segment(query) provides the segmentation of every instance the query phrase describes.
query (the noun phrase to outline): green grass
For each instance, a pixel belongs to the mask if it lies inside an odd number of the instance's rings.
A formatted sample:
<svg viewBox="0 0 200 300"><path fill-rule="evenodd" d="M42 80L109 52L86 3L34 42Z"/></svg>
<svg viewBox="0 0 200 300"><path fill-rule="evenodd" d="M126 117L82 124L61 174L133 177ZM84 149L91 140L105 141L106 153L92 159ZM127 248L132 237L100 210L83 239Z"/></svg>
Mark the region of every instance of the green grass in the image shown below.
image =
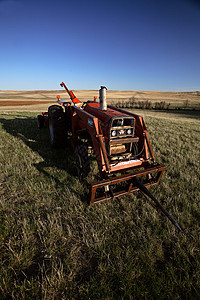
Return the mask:
<svg viewBox="0 0 200 300"><path fill-rule="evenodd" d="M0 118L0 283L0 299L200 299L200 245L199 232L200 208L199 199L200 177L199 173L200 134L199 130L200 120L198 115L147 112L143 112L157 161L166 165L167 169L160 184L150 190L185 230L181 234L167 219L157 212L138 194L125 197L92 207L87 204L89 177L82 181L74 176L73 151L69 149L63 150L52 150L49 145L47 129L38 131L36 125L36 113L1 113Z"/></svg>

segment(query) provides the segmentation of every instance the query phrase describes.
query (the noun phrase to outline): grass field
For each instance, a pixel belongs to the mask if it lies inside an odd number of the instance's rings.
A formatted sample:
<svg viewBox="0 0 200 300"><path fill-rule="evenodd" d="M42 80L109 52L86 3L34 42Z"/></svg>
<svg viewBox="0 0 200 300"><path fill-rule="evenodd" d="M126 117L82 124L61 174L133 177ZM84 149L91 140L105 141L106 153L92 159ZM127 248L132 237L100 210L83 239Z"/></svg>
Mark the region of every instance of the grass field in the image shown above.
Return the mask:
<svg viewBox="0 0 200 300"><path fill-rule="evenodd" d="M185 230L180 234L169 221L150 206L141 195L135 194L91 207L87 205L89 175L83 182L74 176L73 151L69 149L61 150L52 150L49 144L47 130L38 130L36 124L36 112L0 112L0 277L0 299L200 299L200 204L199 200L200 178L200 119L199 112L161 113L142 111L149 131L151 141L157 161L166 165L167 169L160 184L150 190ZM96 169L94 163L93 177Z"/></svg>

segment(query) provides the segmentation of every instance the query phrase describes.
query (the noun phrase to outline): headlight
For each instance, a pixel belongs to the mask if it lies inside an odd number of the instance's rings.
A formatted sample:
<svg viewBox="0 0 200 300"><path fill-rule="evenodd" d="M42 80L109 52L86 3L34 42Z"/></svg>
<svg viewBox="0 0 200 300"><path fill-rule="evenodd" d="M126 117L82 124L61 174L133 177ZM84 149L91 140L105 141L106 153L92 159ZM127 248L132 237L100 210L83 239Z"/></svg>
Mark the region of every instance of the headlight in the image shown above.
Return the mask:
<svg viewBox="0 0 200 300"><path fill-rule="evenodd" d="M127 134L130 135L132 134L132 130L131 129L127 129Z"/></svg>
<svg viewBox="0 0 200 300"><path fill-rule="evenodd" d="M112 130L111 132L111 136L114 137L117 135L117 131L116 130Z"/></svg>

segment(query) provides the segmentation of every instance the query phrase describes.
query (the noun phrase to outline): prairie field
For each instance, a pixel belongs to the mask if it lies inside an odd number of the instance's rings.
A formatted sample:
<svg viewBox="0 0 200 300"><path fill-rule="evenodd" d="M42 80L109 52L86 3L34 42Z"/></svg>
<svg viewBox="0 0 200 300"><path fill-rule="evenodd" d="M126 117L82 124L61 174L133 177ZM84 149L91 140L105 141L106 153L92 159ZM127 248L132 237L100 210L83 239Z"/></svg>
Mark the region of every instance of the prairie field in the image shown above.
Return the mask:
<svg viewBox="0 0 200 300"><path fill-rule="evenodd" d="M199 111L185 111L159 112L147 110L136 110L144 117L149 133L150 139L157 161L166 165L166 170L159 185L150 190L161 203L183 228L181 233L167 219L153 208L140 193L133 194L90 207L88 203L90 179L96 176L97 168L94 160L91 173L82 181L76 175L73 151L70 147L55 150L50 147L47 129L38 130L36 123L36 118L40 108L44 106L44 102L38 107L26 108L16 106L2 107L0 113L0 274L0 299L200 299L200 293L200 192L200 116ZM52 103L48 98L45 103ZM19 101L13 98L8 101Z"/></svg>

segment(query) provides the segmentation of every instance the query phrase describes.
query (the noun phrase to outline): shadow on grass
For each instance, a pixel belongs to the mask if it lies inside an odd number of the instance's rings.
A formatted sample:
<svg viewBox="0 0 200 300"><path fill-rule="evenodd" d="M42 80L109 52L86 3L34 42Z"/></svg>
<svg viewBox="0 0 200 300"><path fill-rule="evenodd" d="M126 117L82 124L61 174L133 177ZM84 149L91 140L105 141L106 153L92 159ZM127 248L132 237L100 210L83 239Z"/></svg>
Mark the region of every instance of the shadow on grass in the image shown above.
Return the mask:
<svg viewBox="0 0 200 300"><path fill-rule="evenodd" d="M70 138L68 141L68 147L61 149L53 149L50 144L49 139L49 134L47 128L39 129L37 127L36 117L27 117L23 115L19 115L9 114L9 119L5 118L1 118L0 122L5 130L10 134L17 138L22 140L31 150L38 153L42 157L44 161L34 165L37 169L47 177L53 179L56 183L56 187L68 188L72 192L81 198L82 201L86 202L88 197L89 196L85 194L80 196L81 195L70 186L79 178L76 177L77 173L75 162L73 155L73 151L70 145ZM54 167L58 169L63 170L67 173L67 182L64 182L58 178L48 173L45 169L49 167ZM85 185L87 184L86 180L82 180Z"/></svg>

